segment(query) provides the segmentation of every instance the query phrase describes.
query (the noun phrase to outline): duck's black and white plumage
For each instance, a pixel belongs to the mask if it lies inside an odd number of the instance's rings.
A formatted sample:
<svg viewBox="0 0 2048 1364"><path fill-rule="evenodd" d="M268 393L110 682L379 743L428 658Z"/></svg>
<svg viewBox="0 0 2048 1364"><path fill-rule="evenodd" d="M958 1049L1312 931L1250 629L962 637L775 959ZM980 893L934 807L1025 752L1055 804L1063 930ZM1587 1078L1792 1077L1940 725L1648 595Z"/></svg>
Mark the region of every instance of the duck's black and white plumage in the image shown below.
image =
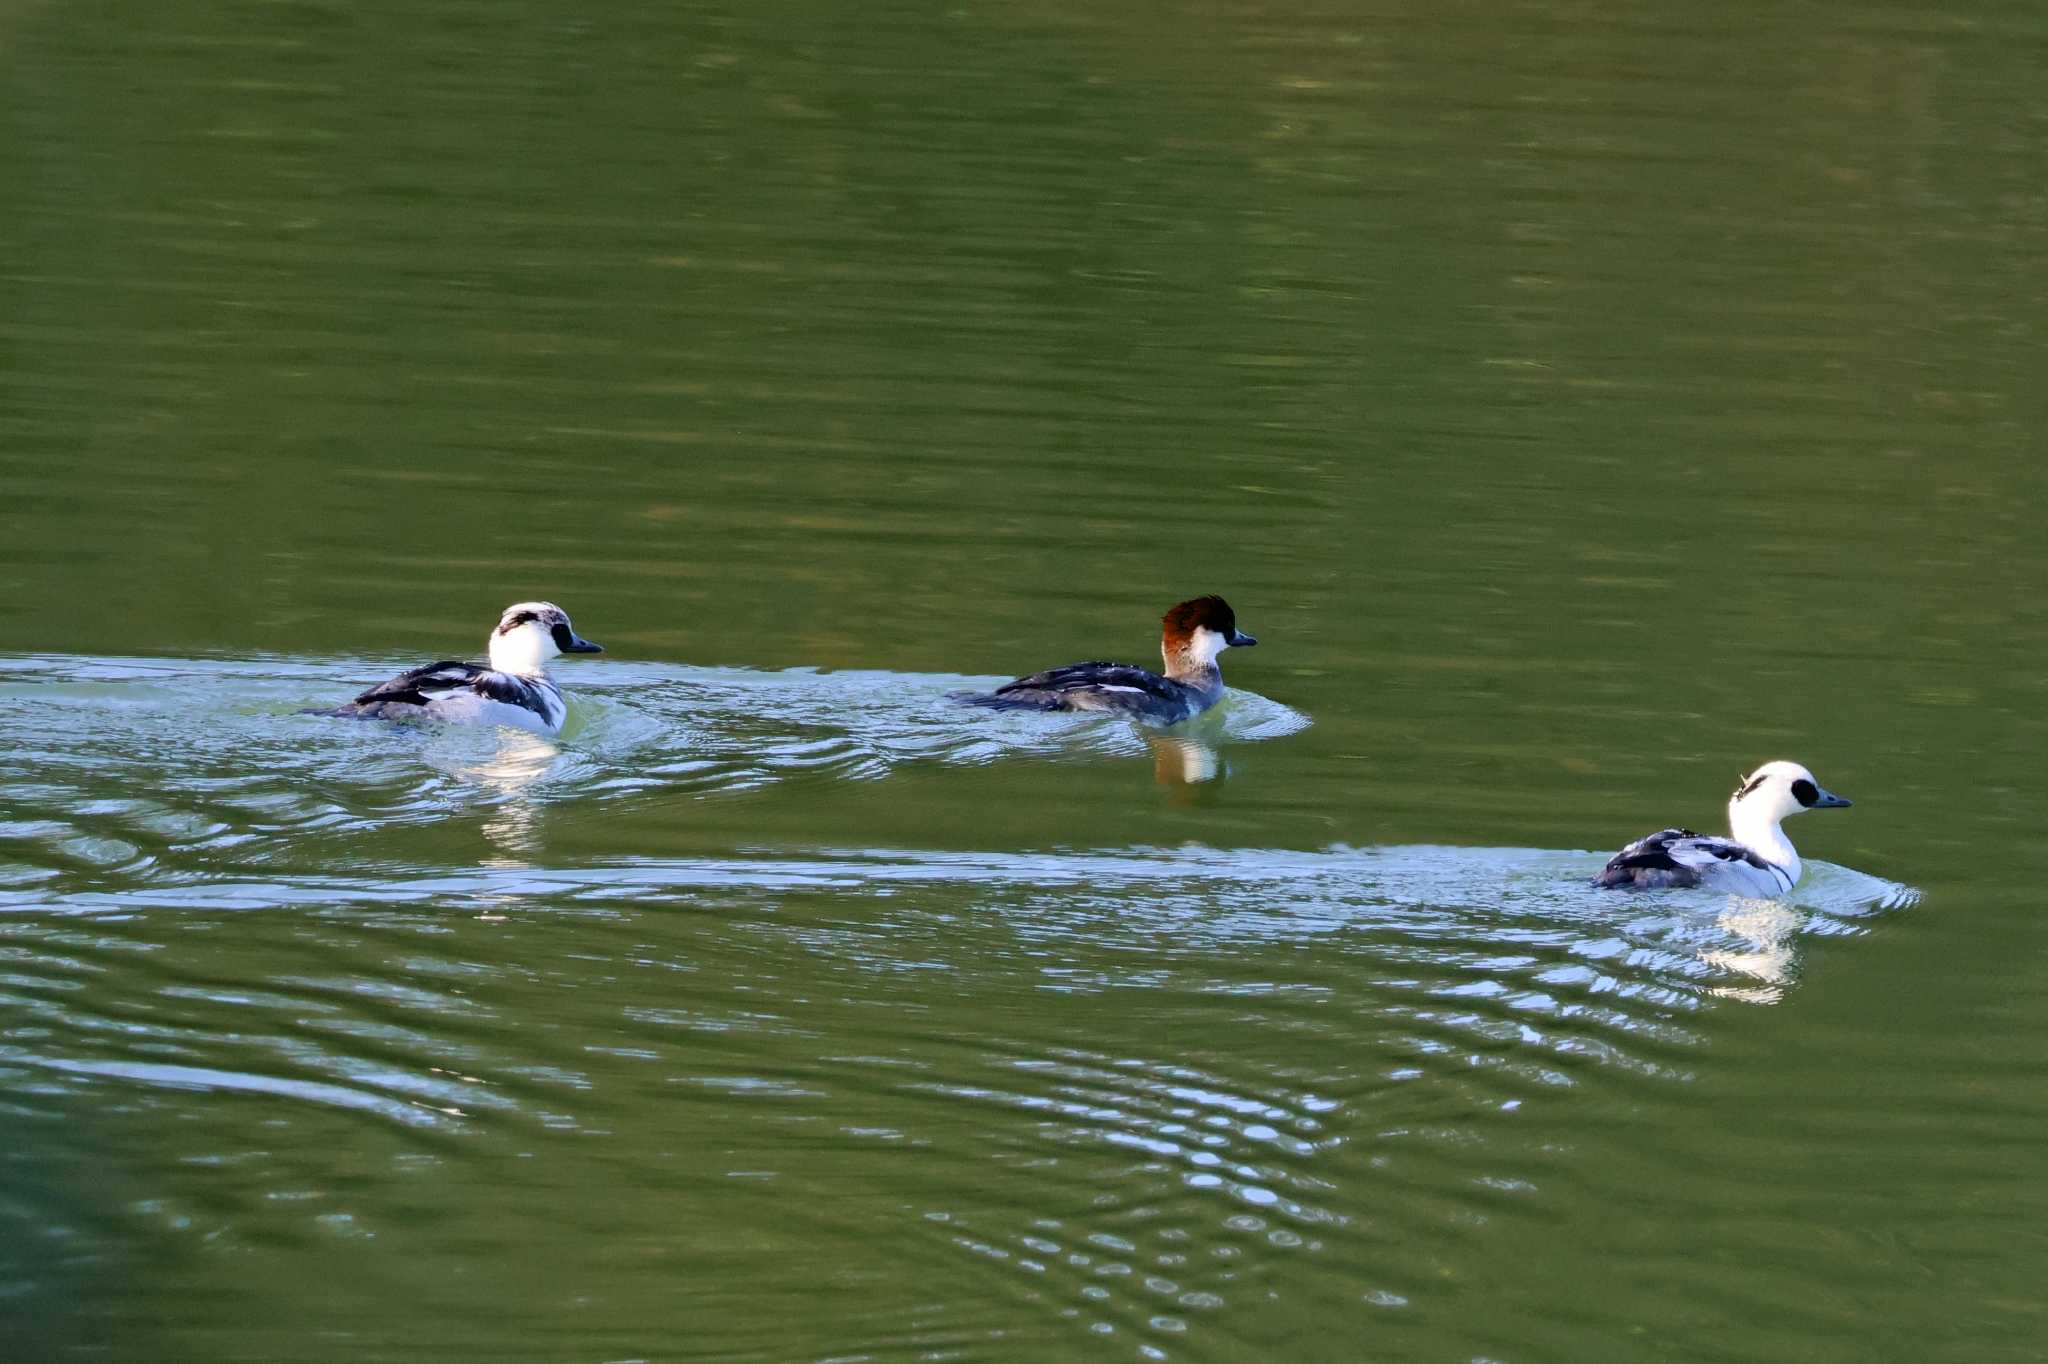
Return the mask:
<svg viewBox="0 0 2048 1364"><path fill-rule="evenodd" d="M1222 697L1224 690L1217 658L1225 648L1254 646L1258 640L1237 630L1233 609L1221 597L1211 595L1184 601L1171 608L1162 619L1162 652L1164 676L1136 666L1097 661L1067 665L1022 677L986 693L953 693L951 699L965 705L1018 710L1119 712L1160 724L1174 724L1210 708Z"/></svg>
<svg viewBox="0 0 2048 1364"><path fill-rule="evenodd" d="M442 661L414 668L359 694L353 701L336 709L308 712L343 717L507 725L547 735L559 733L568 713L562 692L545 671L546 662L563 653L600 653L601 646L577 636L566 613L550 602L523 602L507 608L489 640L489 667L458 661Z"/></svg>
<svg viewBox="0 0 2048 1364"><path fill-rule="evenodd" d="M1849 807L1852 802L1822 789L1803 765L1785 761L1772 761L1741 779L1727 807L1731 837L1705 836L1683 828L1664 829L1633 842L1616 854L1593 880L1595 887L1639 889L1674 887L1700 887L1765 898L1786 893L1798 882L1803 870L1800 858L1780 827L1784 818L1807 810Z"/></svg>

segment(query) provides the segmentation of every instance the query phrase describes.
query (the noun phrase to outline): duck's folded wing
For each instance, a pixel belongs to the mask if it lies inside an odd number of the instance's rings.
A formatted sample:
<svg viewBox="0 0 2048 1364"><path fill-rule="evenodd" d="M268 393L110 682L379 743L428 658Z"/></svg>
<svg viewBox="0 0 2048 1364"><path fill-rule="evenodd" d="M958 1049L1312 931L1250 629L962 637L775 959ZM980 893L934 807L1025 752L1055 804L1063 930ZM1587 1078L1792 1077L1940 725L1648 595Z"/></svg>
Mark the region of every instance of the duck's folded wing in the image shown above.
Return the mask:
<svg viewBox="0 0 2048 1364"><path fill-rule="evenodd" d="M1681 861L1673 850L1701 837L1692 830L1673 827L1645 836L1627 845L1614 855L1606 865L1605 871L1675 871L1691 868L1691 860Z"/></svg>
<svg viewBox="0 0 2048 1364"><path fill-rule="evenodd" d="M1145 714L1154 702L1176 707L1185 705L1184 688L1143 668L1106 662L1083 662L1052 669L1016 679L986 693L952 693L951 698L958 703L996 709L1063 711L1127 710Z"/></svg>
<svg viewBox="0 0 2048 1364"><path fill-rule="evenodd" d="M433 699L453 692L472 688L479 680L489 675L487 670L473 664L449 660L434 663L410 670L365 691L355 698L355 704L387 703L424 705Z"/></svg>
<svg viewBox="0 0 2048 1364"><path fill-rule="evenodd" d="M1637 840L1624 848L1609 861L1605 870L1611 872L1669 872L1698 874L1718 864L1741 861L1762 870L1769 870L1769 864L1748 847L1729 839L1699 834L1685 828L1667 828Z"/></svg>
<svg viewBox="0 0 2048 1364"><path fill-rule="evenodd" d="M1668 848L1669 855L1681 864L1700 871L1717 863L1743 863L1762 871L1771 872L1771 865L1753 850L1744 845L1725 838L1696 835L1689 839L1675 840Z"/></svg>
<svg viewBox="0 0 2048 1364"><path fill-rule="evenodd" d="M1085 691L1119 691L1143 694L1170 700L1177 696L1167 680L1143 668L1106 662L1085 662L1046 670L1005 684L994 691L997 696L1020 692L1067 694Z"/></svg>

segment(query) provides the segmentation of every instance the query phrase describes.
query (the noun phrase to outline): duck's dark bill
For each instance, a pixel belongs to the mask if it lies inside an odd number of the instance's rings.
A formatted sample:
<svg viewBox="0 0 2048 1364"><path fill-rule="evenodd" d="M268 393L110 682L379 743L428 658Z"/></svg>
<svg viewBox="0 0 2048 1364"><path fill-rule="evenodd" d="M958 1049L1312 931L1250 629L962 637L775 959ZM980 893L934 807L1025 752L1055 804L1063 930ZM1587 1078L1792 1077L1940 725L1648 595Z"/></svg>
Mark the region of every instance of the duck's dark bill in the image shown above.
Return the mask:
<svg viewBox="0 0 2048 1364"><path fill-rule="evenodd" d="M604 651L602 647L577 635L566 624L556 623L551 632L556 646L562 653L600 653Z"/></svg>
<svg viewBox="0 0 2048 1364"><path fill-rule="evenodd" d="M1229 645L1233 647L1248 647L1258 644L1256 638L1241 632L1233 631L1228 640Z"/></svg>

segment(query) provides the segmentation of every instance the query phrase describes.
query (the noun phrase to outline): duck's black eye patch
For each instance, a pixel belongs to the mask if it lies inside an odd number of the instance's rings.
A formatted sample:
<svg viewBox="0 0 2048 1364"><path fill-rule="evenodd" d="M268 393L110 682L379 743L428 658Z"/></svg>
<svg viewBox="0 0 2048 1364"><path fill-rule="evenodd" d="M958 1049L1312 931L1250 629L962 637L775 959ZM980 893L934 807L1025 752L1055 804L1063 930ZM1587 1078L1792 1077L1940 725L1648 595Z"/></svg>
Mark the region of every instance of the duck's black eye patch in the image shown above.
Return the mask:
<svg viewBox="0 0 2048 1364"><path fill-rule="evenodd" d="M565 652L571 651L573 636L568 625L564 623L556 623L552 626L551 633L557 648Z"/></svg>
<svg viewBox="0 0 2048 1364"><path fill-rule="evenodd" d="M1801 806L1811 808L1818 800L1818 788L1810 781L1801 779L1793 782L1792 791L1795 798Z"/></svg>

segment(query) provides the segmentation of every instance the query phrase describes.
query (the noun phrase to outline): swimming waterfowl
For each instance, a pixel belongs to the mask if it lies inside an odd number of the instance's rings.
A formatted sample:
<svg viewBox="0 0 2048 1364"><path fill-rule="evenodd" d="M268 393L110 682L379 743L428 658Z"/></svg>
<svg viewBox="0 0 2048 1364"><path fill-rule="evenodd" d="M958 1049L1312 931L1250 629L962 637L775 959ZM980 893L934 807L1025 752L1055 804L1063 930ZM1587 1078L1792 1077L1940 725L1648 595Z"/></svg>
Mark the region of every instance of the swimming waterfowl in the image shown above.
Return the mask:
<svg viewBox="0 0 2048 1364"><path fill-rule="evenodd" d="M1217 660L1223 649L1256 645L1257 639L1238 630L1232 608L1221 596L1207 595L1175 604L1162 618L1163 676L1137 666L1098 661L1062 666L1019 678L987 693L953 693L950 698L965 705L1018 710L1118 712L1164 725L1183 721L1213 706L1225 692Z"/></svg>
<svg viewBox="0 0 2048 1364"><path fill-rule="evenodd" d="M1808 810L1849 807L1853 802L1822 789L1807 768L1790 761L1771 761L1741 779L1728 805L1729 839L1704 835L1682 828L1668 828L1630 843L1613 857L1593 880L1595 887L1638 889L1673 887L1701 887L1763 897L1785 894L1799 881L1803 869L1800 858L1780 826L1785 818Z"/></svg>
<svg viewBox="0 0 2048 1364"><path fill-rule="evenodd" d="M562 691L545 672L547 662L564 653L603 653L602 647L577 635L566 612L550 602L520 602L506 609L488 642L489 667L458 661L442 661L414 668L358 695L352 702L331 710L314 710L306 713L344 717L507 725L547 735L559 733L568 713Z"/></svg>

